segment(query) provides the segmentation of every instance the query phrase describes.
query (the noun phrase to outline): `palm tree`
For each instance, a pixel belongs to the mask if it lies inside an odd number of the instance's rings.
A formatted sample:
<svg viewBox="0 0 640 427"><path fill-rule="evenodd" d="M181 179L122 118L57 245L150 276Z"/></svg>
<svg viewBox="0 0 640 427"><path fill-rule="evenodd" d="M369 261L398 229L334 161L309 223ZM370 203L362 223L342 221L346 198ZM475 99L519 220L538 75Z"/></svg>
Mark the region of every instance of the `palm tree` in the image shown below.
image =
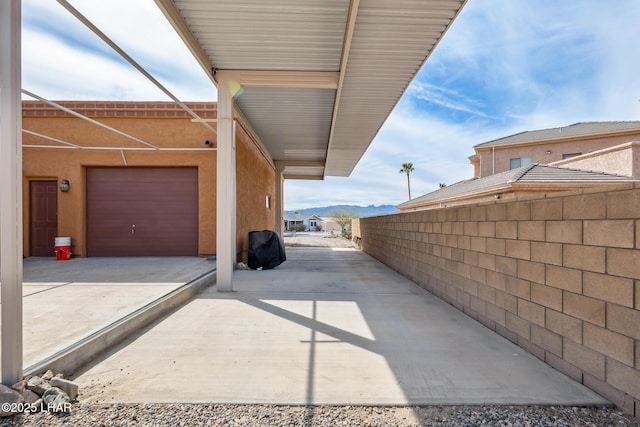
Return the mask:
<svg viewBox="0 0 640 427"><path fill-rule="evenodd" d="M413 163L409 162L410 163L403 163L402 165L402 169L398 172L401 173L406 173L407 177L408 187L408 192L409 200L411 200L410 181L410 173L414 171Z"/></svg>

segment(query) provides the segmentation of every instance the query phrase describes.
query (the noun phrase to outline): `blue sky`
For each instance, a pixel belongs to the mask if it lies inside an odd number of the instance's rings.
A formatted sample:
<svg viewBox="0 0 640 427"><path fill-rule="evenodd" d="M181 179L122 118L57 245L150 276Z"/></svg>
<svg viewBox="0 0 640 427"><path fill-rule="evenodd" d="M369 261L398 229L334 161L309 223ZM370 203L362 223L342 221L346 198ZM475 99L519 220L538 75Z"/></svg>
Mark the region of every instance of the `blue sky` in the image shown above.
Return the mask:
<svg viewBox="0 0 640 427"><path fill-rule="evenodd" d="M407 200L406 177L398 172L403 162L413 162L416 171L411 175L413 197L436 190L440 182L450 184L472 176L473 171L468 159L475 144L526 130L563 126L582 121L613 120L640 120L640 49L636 46L640 36L640 0L468 0L467 4L407 91L349 178L328 178L323 181L286 181L285 209L294 209L335 204L397 204ZM53 0L23 0L23 88L50 99L166 100L165 96ZM215 89L151 0L112 0L103 2L76 0L71 2L183 101L215 100Z"/></svg>

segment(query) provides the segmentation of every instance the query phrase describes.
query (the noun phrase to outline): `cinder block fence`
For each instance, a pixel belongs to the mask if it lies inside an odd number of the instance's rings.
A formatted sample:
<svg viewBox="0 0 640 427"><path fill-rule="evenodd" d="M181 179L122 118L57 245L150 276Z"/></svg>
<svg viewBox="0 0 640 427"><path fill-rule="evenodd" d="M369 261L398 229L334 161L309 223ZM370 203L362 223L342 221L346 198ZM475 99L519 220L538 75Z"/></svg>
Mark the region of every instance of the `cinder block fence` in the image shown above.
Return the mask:
<svg viewBox="0 0 640 427"><path fill-rule="evenodd" d="M627 184L605 189L592 189L554 195L540 195L535 198L414 212L354 220L353 235L364 251L496 332L520 346L555 368L607 398L631 415L640 416L640 184Z"/></svg>

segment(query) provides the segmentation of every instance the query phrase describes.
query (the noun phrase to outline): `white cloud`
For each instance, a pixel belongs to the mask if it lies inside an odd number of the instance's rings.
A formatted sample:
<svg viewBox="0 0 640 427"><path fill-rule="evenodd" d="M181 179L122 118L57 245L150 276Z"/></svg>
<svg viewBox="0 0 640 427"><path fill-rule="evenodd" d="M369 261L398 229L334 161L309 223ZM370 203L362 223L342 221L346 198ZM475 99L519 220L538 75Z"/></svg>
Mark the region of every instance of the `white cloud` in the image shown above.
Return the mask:
<svg viewBox="0 0 640 427"><path fill-rule="evenodd" d="M449 109L468 113L482 117L487 117L487 114L482 111L482 102L474 99L465 94L460 93L459 91L426 83L415 81L407 90L406 95L415 98L419 100Z"/></svg>
<svg viewBox="0 0 640 427"><path fill-rule="evenodd" d="M23 30L23 86L45 97L60 99L170 100L167 96L62 7L56 3L31 0L25 0L23 4L24 25ZM76 0L71 4L90 20L122 49L181 100L188 101L210 101L216 99L216 89L152 0L127 1L123 0L111 0L107 2L98 2L90 0Z"/></svg>
<svg viewBox="0 0 640 427"><path fill-rule="evenodd" d="M37 45L38 55L23 55L23 88L47 98L60 99L165 99L166 97L136 70L120 62L116 62L102 56L89 51L79 51L41 33L25 32L23 36L23 44L27 50ZM104 78L109 75L109 79Z"/></svg>
<svg viewBox="0 0 640 427"><path fill-rule="evenodd" d="M617 120L638 118L640 112L639 93L640 73L635 72L640 64L640 54L635 46L637 22L640 17L640 3L633 0L610 2L586 0L577 3L548 0L517 2L503 0L484 2L469 2L454 27L444 40L440 51L431 58L443 63L452 73L478 74L479 90L492 90L492 105L502 105L503 114L512 120L521 121L523 126L554 126L582 120ZM530 123L527 117L535 117Z"/></svg>

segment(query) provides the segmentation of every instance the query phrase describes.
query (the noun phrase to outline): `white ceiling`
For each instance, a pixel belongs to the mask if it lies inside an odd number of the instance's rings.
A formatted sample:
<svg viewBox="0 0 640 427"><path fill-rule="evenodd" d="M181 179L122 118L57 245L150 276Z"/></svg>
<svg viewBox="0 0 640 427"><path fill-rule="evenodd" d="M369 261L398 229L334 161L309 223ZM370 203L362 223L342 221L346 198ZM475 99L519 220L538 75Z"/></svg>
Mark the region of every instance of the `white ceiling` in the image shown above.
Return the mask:
<svg viewBox="0 0 640 427"><path fill-rule="evenodd" d="M215 80L214 70L230 73L244 88L236 98L237 115L254 131L274 161L284 166L285 178L321 179L325 176L348 176L351 172L410 83L462 8L466 0L171 0L155 0L207 73Z"/></svg>

